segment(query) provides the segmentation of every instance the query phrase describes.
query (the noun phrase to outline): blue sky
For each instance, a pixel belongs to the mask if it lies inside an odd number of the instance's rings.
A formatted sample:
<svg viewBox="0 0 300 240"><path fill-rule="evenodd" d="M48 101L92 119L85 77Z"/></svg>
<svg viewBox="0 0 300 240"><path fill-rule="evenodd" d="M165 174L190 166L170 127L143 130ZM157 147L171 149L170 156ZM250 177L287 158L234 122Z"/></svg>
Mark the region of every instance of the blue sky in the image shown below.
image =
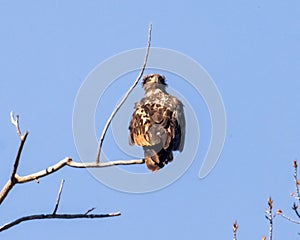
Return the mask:
<svg viewBox="0 0 300 240"><path fill-rule="evenodd" d="M30 134L27 140L19 170L20 175L32 173L55 163L66 156L79 160L74 143L72 129L72 111L77 92L89 72L101 62L120 52L145 46L149 22L153 23L152 46L173 49L189 56L201 64L214 80L223 98L227 117L227 135L223 151L216 167L205 179L201 180L197 177L202 162L210 127L207 114L203 100L199 98L198 115L200 130L204 133L198 156L186 173L178 180L167 188L147 194L132 194L115 191L98 182L87 170L71 169L66 168L41 180L39 184L29 183L15 187L0 208L1 224L27 214L52 212L61 178L66 180L59 211L68 213L83 212L94 206L97 212L107 212L122 211L122 217L108 219L63 221L49 220L24 223L1 234L3 239L18 239L25 236L29 239L71 238L75 240L84 238L135 239L164 239L230 239L232 235L232 222L237 219L239 223L239 239L258 239L269 231L264 212L269 195L274 198L274 206L292 214L290 208L294 200L288 195L293 191L292 172L292 161L300 156L300 96L299 92L300 38L299 26L300 6L299 1L185 1L181 3L154 1L149 2L133 1L42 1L0 1L0 67L1 71L0 90L0 181L3 185L9 176L18 145L18 139L9 121L9 112L13 110L21 116L20 122L23 130L28 129ZM297 239L298 228L278 218L274 223L275 239ZM116 88L109 101L113 101L124 93L124 89ZM105 144L106 151L109 156L110 144ZM106 116L112 109L102 109ZM104 125L105 120L101 118L98 126ZM112 145L111 156L116 159ZM172 77L168 78L171 87Z"/></svg>

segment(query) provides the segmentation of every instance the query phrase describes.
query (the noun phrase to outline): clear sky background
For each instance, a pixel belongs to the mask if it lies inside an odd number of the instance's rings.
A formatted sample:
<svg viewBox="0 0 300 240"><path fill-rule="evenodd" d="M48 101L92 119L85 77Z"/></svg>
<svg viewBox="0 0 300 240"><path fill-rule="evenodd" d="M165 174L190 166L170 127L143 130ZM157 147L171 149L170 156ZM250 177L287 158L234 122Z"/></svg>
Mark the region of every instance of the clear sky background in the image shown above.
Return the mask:
<svg viewBox="0 0 300 240"><path fill-rule="evenodd" d="M153 23L152 46L177 50L191 57L201 64L213 78L223 98L227 116L227 134L224 148L218 163L212 172L203 180L198 179L198 172L205 154L205 146L199 150L198 157L184 175L170 186L159 191L139 195L115 191L98 182L87 170L66 168L41 180L39 185L34 182L16 186L2 204L0 210L0 224L28 214L52 212L61 178L66 180L59 211L63 213L83 212L92 207L96 207L96 213L121 211L122 217L94 220L46 220L23 223L1 234L1 239L64 239L232 239L232 223L237 219L240 226L238 234L239 239L259 239L268 233L268 223L264 216L268 196L273 196L275 209L280 208L293 217L291 208L293 200L289 195L294 189L292 175L292 161L300 156L300 20L300 1L185 1L178 3L167 1L12 1L1 0L0 5L0 78L0 184L4 184L9 176L19 143L14 129L9 120L9 114L11 110L20 115L21 129L30 131L19 168L19 174L24 175L40 170L67 156L79 161L72 134L72 111L77 92L89 72L97 65L108 58L123 51L145 47L149 22ZM299 228L277 217L274 224L274 239L298 239ZM200 108L197 120L208 119L201 112L207 113L203 100L199 99ZM201 132L209 133L210 124L200 124ZM115 88L112 96L122 96L124 88ZM207 142L210 134L204 134L203 143ZM104 150L109 155L110 147L107 143ZM124 78L131 82L135 77L134 73L131 78ZM167 78L172 86L172 77ZM112 110L108 108L103 112L108 113ZM112 145L111 155L115 158Z"/></svg>

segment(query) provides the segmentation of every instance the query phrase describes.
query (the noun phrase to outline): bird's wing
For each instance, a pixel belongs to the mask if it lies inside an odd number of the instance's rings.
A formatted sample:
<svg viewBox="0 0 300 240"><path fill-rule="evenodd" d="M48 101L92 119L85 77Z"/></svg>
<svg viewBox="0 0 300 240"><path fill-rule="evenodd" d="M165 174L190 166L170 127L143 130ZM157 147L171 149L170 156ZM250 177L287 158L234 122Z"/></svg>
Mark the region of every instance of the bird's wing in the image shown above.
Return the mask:
<svg viewBox="0 0 300 240"><path fill-rule="evenodd" d="M140 106L136 106L136 108L132 116L129 127L130 132L129 137L129 141L130 145L134 145L135 144L139 146L151 146L149 138L147 133L151 125L149 115L147 114L143 105L138 105Z"/></svg>
<svg viewBox="0 0 300 240"><path fill-rule="evenodd" d="M137 106L132 116L129 128L130 130L129 142L131 145L136 144L140 146L157 146L165 149L174 150L178 150L182 151L184 142L185 121L183 111L183 105L177 100L180 104L176 105L172 108L168 105L162 105L158 103L148 103L146 102Z"/></svg>
<svg viewBox="0 0 300 240"><path fill-rule="evenodd" d="M176 109L173 113L172 120L175 124L176 125L175 130L175 136L173 142L173 150L179 150L180 152L183 150L185 141L185 138L186 124L184 112L183 105L179 100L175 98L176 105Z"/></svg>

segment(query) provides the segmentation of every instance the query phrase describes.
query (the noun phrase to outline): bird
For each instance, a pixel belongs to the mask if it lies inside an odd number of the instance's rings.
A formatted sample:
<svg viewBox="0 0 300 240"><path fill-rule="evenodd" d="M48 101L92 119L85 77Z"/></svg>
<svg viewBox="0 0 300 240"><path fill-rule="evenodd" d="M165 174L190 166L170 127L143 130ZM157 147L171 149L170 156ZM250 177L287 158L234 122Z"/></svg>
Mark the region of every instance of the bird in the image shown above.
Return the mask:
<svg viewBox="0 0 300 240"><path fill-rule="evenodd" d="M145 164L150 171L155 172L159 170L173 160L173 151L177 151L182 152L184 147L186 123L185 119L183 103L177 98L169 94L166 90L167 85L165 76L156 73L154 74L150 74L143 77L142 85L144 90L144 97L134 105L134 110L129 125L129 145L143 146Z"/></svg>

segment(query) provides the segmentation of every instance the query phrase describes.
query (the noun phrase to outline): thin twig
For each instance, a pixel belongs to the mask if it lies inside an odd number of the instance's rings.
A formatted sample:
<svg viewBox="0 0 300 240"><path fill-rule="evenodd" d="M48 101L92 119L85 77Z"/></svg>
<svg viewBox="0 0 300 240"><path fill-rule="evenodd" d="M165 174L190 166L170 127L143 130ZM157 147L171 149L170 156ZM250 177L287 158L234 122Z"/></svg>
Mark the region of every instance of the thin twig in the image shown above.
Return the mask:
<svg viewBox="0 0 300 240"><path fill-rule="evenodd" d="M115 115L121 107L128 97L129 95L138 83L142 76L144 72L147 62L150 48L151 40L152 24L150 24L148 32L148 39L147 48L145 56L143 65L141 70L138 76L133 84L116 107L112 113L107 121L103 130L99 141L99 145L96 158L96 163L99 163L100 161L100 156L104 139L109 126Z"/></svg>
<svg viewBox="0 0 300 240"><path fill-rule="evenodd" d="M19 115L16 115L15 119L12 111L10 113L10 118L11 122L15 127L18 135L20 139L21 140L22 140L22 136L23 137L19 127Z"/></svg>
<svg viewBox="0 0 300 240"><path fill-rule="evenodd" d="M95 210L95 207L92 208L88 210L84 213L86 215Z"/></svg>
<svg viewBox="0 0 300 240"><path fill-rule="evenodd" d="M298 221L290 217L283 214L280 214L281 217L293 223L300 224L300 221Z"/></svg>
<svg viewBox="0 0 300 240"><path fill-rule="evenodd" d="M12 111L10 114L10 118L12 123L15 127L20 140L20 144L15 160L11 177L12 182L13 182L18 168L21 155L23 148L24 145L27 137L29 133L27 130L23 136L21 133L21 131L19 125L19 114L18 116L17 114L15 119Z"/></svg>
<svg viewBox="0 0 300 240"><path fill-rule="evenodd" d="M295 193L292 193L292 195L298 202L299 204L300 202L300 195L299 186L299 182L297 174L298 164L297 165L297 160L294 160L293 163L294 172L293 175L295 187ZM292 207L292 208L298 217L299 219L300 217L300 215L298 211L298 205L294 202L293 206Z"/></svg>
<svg viewBox="0 0 300 240"><path fill-rule="evenodd" d="M13 221L0 226L0 232L1 232L10 228L25 221L37 220L44 219L76 219L81 218L81 219L85 218L88 219L99 218L103 218L119 216L122 214L119 212L115 212L117 213L101 214L47 214L31 215L23 217L22 217Z"/></svg>
<svg viewBox="0 0 300 240"><path fill-rule="evenodd" d="M294 203L292 208L298 217L299 219L300 217L300 215L297 209L298 209L298 205L295 203Z"/></svg>
<svg viewBox="0 0 300 240"><path fill-rule="evenodd" d="M272 210L273 208L273 201L271 197L269 197L268 200L268 208L266 210L266 217L269 221L269 240L272 240L273 230L273 218L274 218Z"/></svg>
<svg viewBox="0 0 300 240"><path fill-rule="evenodd" d="M294 209L295 212L298 218L300 218L300 215L297 209Z"/></svg>
<svg viewBox="0 0 300 240"><path fill-rule="evenodd" d="M239 226L238 225L236 220L233 224L233 240L237 240L237 231Z"/></svg>
<svg viewBox="0 0 300 240"><path fill-rule="evenodd" d="M21 137L20 144L15 160L13 167L12 173L11 176L11 180L14 181L15 177L19 164L21 156L22 151L26 140L29 133L26 131L24 135L24 136Z"/></svg>
<svg viewBox="0 0 300 240"><path fill-rule="evenodd" d="M300 197L299 184L297 174L297 170L298 166L297 164L297 160L294 160L293 164L294 170L294 174L293 174L295 186L296 192L295 199L297 199L300 204Z"/></svg>
<svg viewBox="0 0 300 240"><path fill-rule="evenodd" d="M58 193L58 194L55 206L53 213L53 215L55 215L58 209L58 208L60 201L61 195L63 188L65 180L63 179L62 179Z"/></svg>

